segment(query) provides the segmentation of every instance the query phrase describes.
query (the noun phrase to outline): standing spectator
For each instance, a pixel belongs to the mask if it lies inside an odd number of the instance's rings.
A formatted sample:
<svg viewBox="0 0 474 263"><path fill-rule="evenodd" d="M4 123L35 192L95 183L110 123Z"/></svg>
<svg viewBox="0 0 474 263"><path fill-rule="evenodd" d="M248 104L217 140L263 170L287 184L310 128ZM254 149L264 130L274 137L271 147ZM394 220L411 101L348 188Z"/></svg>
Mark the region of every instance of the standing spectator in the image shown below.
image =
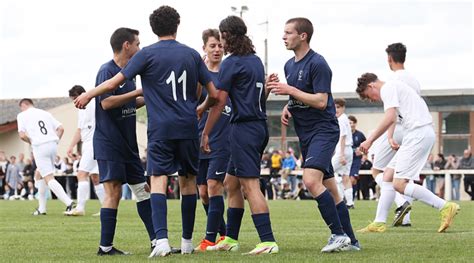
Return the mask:
<svg viewBox="0 0 474 263"><path fill-rule="evenodd" d="M4 192L5 180L5 176L8 164L9 164L8 160L6 159L4 151L0 151L0 195L3 196Z"/></svg>
<svg viewBox="0 0 474 263"><path fill-rule="evenodd" d="M24 155L25 154L21 153L18 155L18 159L16 163L16 164L19 169L21 175L23 175L23 171L26 165L25 161L24 160Z"/></svg>
<svg viewBox="0 0 474 263"><path fill-rule="evenodd" d="M8 197L16 199L20 198L19 194L22 188L23 188L22 179L20 174L20 170L18 165L16 162L16 157L11 155L10 160L10 164L7 171L6 176L6 190L5 194L4 199L8 199Z"/></svg>
<svg viewBox="0 0 474 263"><path fill-rule="evenodd" d="M366 140L365 135L360 131L356 129L357 123L357 118L352 115L348 116L351 129L353 142L352 146L353 152L353 161L350 170L350 178L353 186L354 198L359 192L358 185L357 181L359 181L359 172L362 161L362 153L359 149L360 144ZM363 198L366 200L368 199Z"/></svg>
<svg viewBox="0 0 474 263"><path fill-rule="evenodd" d="M374 180L372 176L368 175L364 175L359 177L360 187L360 192L361 190L363 200L369 200L370 198L370 190L371 186L375 188ZM368 156L364 154L361 158L360 163L360 169L358 170L371 170L372 166L372 161L368 160ZM375 189L372 191L375 192Z"/></svg>
<svg viewBox="0 0 474 263"><path fill-rule="evenodd" d="M472 159L472 154L470 149L466 149L465 151L464 149L463 157L461 158L459 168L462 169L474 169L474 162ZM474 175L469 175L471 176L465 176L464 179L464 186L465 192L471 196L471 200L474 200Z"/></svg>
<svg viewBox="0 0 474 263"><path fill-rule="evenodd" d="M432 174L426 176L426 188L430 190L432 192L436 194L436 177ZM423 169L423 170L428 171L432 171L434 167L433 159L433 155L431 153L428 157L428 158Z"/></svg>
<svg viewBox="0 0 474 263"><path fill-rule="evenodd" d="M291 172L295 170L296 164L295 159L292 155L290 151L287 151L285 158L283 161L283 166L282 164L283 172L283 179L287 180L289 184L290 188L290 193L293 194L296 192L297 180L296 175L291 173Z"/></svg>
<svg viewBox="0 0 474 263"><path fill-rule="evenodd" d="M452 174L452 199L455 200L460 200L460 185L461 175L459 174ZM448 156L446 163L444 167L447 170L453 170L458 169L459 165L459 163L457 157L453 154L452 154Z"/></svg>
<svg viewBox="0 0 474 263"><path fill-rule="evenodd" d="M438 153L436 157L433 165L433 169L434 171L438 171L443 170L446 164L446 161L444 156L442 153ZM440 197L444 197L444 174L440 174L436 176L436 184L439 185L439 189L438 196Z"/></svg>
<svg viewBox="0 0 474 263"><path fill-rule="evenodd" d="M274 150L272 155L271 156L271 164L270 175L273 179L274 178L280 177L279 173L281 168L282 161L282 157L277 150Z"/></svg>

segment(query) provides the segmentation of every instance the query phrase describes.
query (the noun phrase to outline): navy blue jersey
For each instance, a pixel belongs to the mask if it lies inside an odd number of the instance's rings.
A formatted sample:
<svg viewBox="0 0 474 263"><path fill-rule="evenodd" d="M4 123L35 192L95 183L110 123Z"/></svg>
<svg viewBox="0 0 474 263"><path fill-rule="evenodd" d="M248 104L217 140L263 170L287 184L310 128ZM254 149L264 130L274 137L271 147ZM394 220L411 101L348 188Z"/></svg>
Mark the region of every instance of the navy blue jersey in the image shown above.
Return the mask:
<svg viewBox="0 0 474 263"><path fill-rule="evenodd" d="M311 107L296 99L290 96L288 104L288 108L294 120L295 128L297 134L300 140L305 141L310 139L314 134L329 133L339 133L339 129L337 119L335 113L335 107L331 91L331 86L332 72L329 66L323 57L312 50L309 51L301 61L295 62L295 57L288 60L284 68L286 78L289 85L295 87L304 92L313 94L320 93L328 93L328 98L327 107L323 110L321 110Z"/></svg>
<svg viewBox="0 0 474 263"><path fill-rule="evenodd" d="M211 149L211 154L206 154L200 151L200 159L207 159L211 158L228 156L230 153L228 135L229 137L229 132L230 118L232 110L231 104L229 97L226 104L218 121L213 128L209 136L209 145ZM205 126L208 116L208 111L203 113L198 125L199 129L199 136L201 136ZM213 83L217 83L218 73L209 71ZM207 90L203 88L200 100L200 102L204 101L207 95Z"/></svg>
<svg viewBox="0 0 474 263"><path fill-rule="evenodd" d="M139 158L136 134L136 102L134 100L120 107L108 110L104 110L101 105L101 101L111 96L124 94L136 89L134 80L128 80L112 92L96 97L96 126L93 139L94 149L94 155L95 159L122 162L127 162ZM96 78L96 86L116 75L122 69L112 60L101 66Z"/></svg>
<svg viewBox="0 0 474 263"><path fill-rule="evenodd" d="M122 71L122 72L127 79L133 79L138 73L141 77L143 90L148 116L148 140L151 141L181 139L198 139L198 132L196 110L198 101L197 94L197 84L207 85L210 81L207 68L201 58L198 52L174 40L163 40L146 47L136 53Z"/></svg>
<svg viewBox="0 0 474 263"><path fill-rule="evenodd" d="M265 80L264 68L260 58L253 54L245 56L239 56L231 55L222 62L219 72L217 88L228 92L232 103L232 111L231 122L238 122L260 120L266 120L266 102L264 86Z"/></svg>
<svg viewBox="0 0 474 263"><path fill-rule="evenodd" d="M365 135L361 132L359 130L355 130L353 134L352 132L353 145L352 146L354 152L353 155L353 159L361 159L362 157L362 155L358 156L355 154L356 147L357 149L363 141L364 142L366 139Z"/></svg>

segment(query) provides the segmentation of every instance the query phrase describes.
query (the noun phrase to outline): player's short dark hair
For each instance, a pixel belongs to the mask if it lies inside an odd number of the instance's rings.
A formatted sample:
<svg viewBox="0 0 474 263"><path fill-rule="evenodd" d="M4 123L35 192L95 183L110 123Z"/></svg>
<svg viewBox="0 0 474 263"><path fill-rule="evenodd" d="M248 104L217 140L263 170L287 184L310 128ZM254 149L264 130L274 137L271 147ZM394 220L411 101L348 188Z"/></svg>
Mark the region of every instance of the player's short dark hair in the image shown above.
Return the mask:
<svg viewBox="0 0 474 263"><path fill-rule="evenodd" d="M221 33L222 37L225 41L224 49L226 53L231 53L237 55L243 56L255 53L255 49L250 38L246 35L247 31L247 28L244 22L240 17L234 16L229 16L220 22L219 29Z"/></svg>
<svg viewBox="0 0 474 263"><path fill-rule="evenodd" d="M135 39L136 38L134 37L139 35L139 31L134 29L126 28L123 27L116 29L112 35L111 34L110 42L112 49L114 53L119 53L122 49L123 44L126 42L132 43Z"/></svg>
<svg viewBox="0 0 474 263"><path fill-rule="evenodd" d="M220 37L219 32L217 29L207 29L203 31L202 36L203 44L206 45L210 37L214 37L216 39L220 41Z"/></svg>
<svg viewBox="0 0 474 263"><path fill-rule="evenodd" d="M153 32L159 37L173 35L177 32L178 25L180 24L180 16L178 12L172 7L164 5L157 9L150 15L149 20Z"/></svg>
<svg viewBox="0 0 474 263"><path fill-rule="evenodd" d="M300 17L296 17L298 18L292 18L287 21L286 24L293 23L295 24L295 28L298 34L306 33L307 35L307 42L310 43L314 30L313 26L310 20L306 18Z"/></svg>
<svg viewBox="0 0 474 263"><path fill-rule="evenodd" d="M21 104L34 105L33 101L31 100L33 99L28 98L24 98L19 101L19 106L23 105Z"/></svg>
<svg viewBox="0 0 474 263"><path fill-rule="evenodd" d="M359 95L361 99L366 99L364 95L363 94L364 92L367 88L369 83L375 82L379 78L373 73L364 73L362 76L357 79L358 83L357 82L357 87L356 91L358 95Z"/></svg>
<svg viewBox="0 0 474 263"><path fill-rule="evenodd" d="M348 118L349 120L355 123L357 123L357 118L355 116L351 115L349 115Z"/></svg>
<svg viewBox="0 0 474 263"><path fill-rule="evenodd" d="M85 92L85 89L80 85L74 85L69 91L69 97L76 97L80 95Z"/></svg>
<svg viewBox="0 0 474 263"><path fill-rule="evenodd" d="M340 107L345 107L346 103L346 100L343 98L335 98L334 101L335 105L342 106Z"/></svg>
<svg viewBox="0 0 474 263"><path fill-rule="evenodd" d="M405 45L401 43L393 43L388 46L385 51L386 51L387 55L389 55L395 63L403 63L405 62L406 54L407 50Z"/></svg>

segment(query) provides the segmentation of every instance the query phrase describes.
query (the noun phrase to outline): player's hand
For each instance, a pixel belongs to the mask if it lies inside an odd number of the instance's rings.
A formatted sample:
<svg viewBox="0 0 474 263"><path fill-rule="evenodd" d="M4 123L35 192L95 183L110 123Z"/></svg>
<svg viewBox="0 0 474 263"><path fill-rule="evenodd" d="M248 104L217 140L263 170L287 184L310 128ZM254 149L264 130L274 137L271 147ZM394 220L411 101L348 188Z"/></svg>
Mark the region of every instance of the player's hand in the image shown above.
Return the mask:
<svg viewBox="0 0 474 263"><path fill-rule="evenodd" d="M392 138L390 138L389 141L389 143L392 149L394 150L398 150L400 147L400 145Z"/></svg>
<svg viewBox="0 0 474 263"><path fill-rule="evenodd" d="M281 123L285 125L286 126L290 125L289 124L289 120L292 116L288 109L288 107L289 106L285 105L282 112L281 119Z"/></svg>
<svg viewBox="0 0 474 263"><path fill-rule="evenodd" d="M86 105L89 103L92 98L89 97L87 93L87 92L80 94L74 101L74 104L76 108L81 109L85 109Z"/></svg>
<svg viewBox="0 0 474 263"><path fill-rule="evenodd" d="M277 73L274 73L270 74L268 77L267 75L266 81L266 85L267 85L271 82L279 82L279 78Z"/></svg>
<svg viewBox="0 0 474 263"><path fill-rule="evenodd" d="M196 110L197 116L198 121L201 120L202 116L204 112L205 111L203 106L202 105L202 104L198 106Z"/></svg>
<svg viewBox="0 0 474 263"><path fill-rule="evenodd" d="M143 96L143 90L141 89L136 89L136 96L138 97L139 96Z"/></svg>
<svg viewBox="0 0 474 263"><path fill-rule="evenodd" d="M150 193L150 187L147 182L144 186L144 190L149 193Z"/></svg>
<svg viewBox="0 0 474 263"><path fill-rule="evenodd" d="M201 139L201 143L200 147L202 152L208 154L212 151L211 150L209 146L209 140L208 135L203 133Z"/></svg>
<svg viewBox="0 0 474 263"><path fill-rule="evenodd" d="M69 158L73 158L73 154L72 156L73 152L73 148L69 147L67 150L67 155Z"/></svg>
<svg viewBox="0 0 474 263"><path fill-rule="evenodd" d="M273 94L278 95L289 95L293 92L294 88L295 87L290 86L287 84L279 82L269 82L267 86L268 90L269 88Z"/></svg>
<svg viewBox="0 0 474 263"><path fill-rule="evenodd" d="M355 155L357 156L361 156L362 154L362 153L359 148L358 146L355 150Z"/></svg>
<svg viewBox="0 0 474 263"><path fill-rule="evenodd" d="M347 162L344 156L340 156L340 157L339 161L341 165L346 165L347 163Z"/></svg>
<svg viewBox="0 0 474 263"><path fill-rule="evenodd" d="M373 143L368 140L367 140L362 143L361 144L359 147L360 151L364 153L365 154L367 154L370 147L371 147L372 144Z"/></svg>

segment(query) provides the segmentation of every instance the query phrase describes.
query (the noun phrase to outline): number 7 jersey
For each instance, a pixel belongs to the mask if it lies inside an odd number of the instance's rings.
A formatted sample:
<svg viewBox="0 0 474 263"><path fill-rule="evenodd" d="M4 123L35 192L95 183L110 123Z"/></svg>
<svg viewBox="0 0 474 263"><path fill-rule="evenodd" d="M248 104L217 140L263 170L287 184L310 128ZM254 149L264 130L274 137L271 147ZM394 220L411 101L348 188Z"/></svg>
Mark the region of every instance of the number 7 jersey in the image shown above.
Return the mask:
<svg viewBox="0 0 474 263"><path fill-rule="evenodd" d="M56 129L62 124L53 117L51 113L45 111L34 107L31 107L17 115L18 131L21 132L25 132L28 136L30 140L32 145L36 146L44 143L53 141L57 142L59 139L56 133Z"/></svg>
<svg viewBox="0 0 474 263"><path fill-rule="evenodd" d="M148 141L183 139L198 139L198 124L196 112L196 108L198 103L197 92L197 86L198 82L204 85L208 84L211 80L207 69L198 52L193 49L174 40L163 40L146 47L136 53L122 71L121 71L127 79L133 79L136 75L140 75L141 79L148 117Z"/></svg>

